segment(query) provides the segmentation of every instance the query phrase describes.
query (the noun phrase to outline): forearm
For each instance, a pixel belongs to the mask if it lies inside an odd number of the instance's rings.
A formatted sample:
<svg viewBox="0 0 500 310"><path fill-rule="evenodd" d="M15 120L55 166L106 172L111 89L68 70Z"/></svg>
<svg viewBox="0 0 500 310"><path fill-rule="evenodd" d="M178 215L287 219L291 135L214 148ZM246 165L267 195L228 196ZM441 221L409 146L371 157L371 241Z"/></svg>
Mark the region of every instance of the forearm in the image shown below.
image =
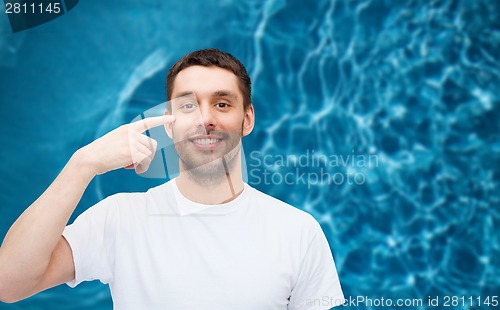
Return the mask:
<svg viewBox="0 0 500 310"><path fill-rule="evenodd" d="M17 219L8 232L0 249L0 278L4 280L4 284L14 287L30 287L35 285L43 275L48 265L53 251L70 217L89 183L95 175L91 169L85 164L83 155L77 151L55 180L39 198Z"/></svg>
<svg viewBox="0 0 500 310"><path fill-rule="evenodd" d="M0 249L0 300L13 300L27 296L40 289L37 284L47 284L42 280L45 274L55 283L68 278L61 274L68 270L63 267L51 265L57 272L47 273L52 254L59 252L54 250L61 239L62 232L86 188L95 175L105 173L112 170L135 165L138 174L147 170L155 153L157 145L156 141L144 135L143 132L151 128L169 124L176 119L172 116L160 116L148 118L129 124L121 126L89 144L76 152L53 183L49 187L16 221L9 230ZM52 261L57 263L57 257Z"/></svg>

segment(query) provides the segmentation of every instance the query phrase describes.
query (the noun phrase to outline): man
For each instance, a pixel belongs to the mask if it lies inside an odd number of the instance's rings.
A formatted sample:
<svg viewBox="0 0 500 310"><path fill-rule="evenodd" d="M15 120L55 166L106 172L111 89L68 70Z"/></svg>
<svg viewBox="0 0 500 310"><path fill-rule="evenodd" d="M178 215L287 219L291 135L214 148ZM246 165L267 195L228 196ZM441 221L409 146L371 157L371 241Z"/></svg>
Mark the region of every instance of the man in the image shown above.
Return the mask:
<svg viewBox="0 0 500 310"><path fill-rule="evenodd" d="M244 66L233 56L215 49L206 49L186 55L171 68L167 76L167 96L170 101L164 116L149 118L119 127L76 152L53 183L19 218L10 229L0 249L0 299L12 303L64 282L73 287L83 281L98 279L110 285L115 309L328 309L344 301L330 249L319 224L308 214L260 192L243 183L240 150L241 138L252 131L254 124L254 111L251 101L251 83ZM142 133L161 124L173 140L180 159L178 177L145 193L122 193L106 198L80 215L72 225L65 226L87 186L94 176L114 169L135 167L137 173L146 172L156 150L157 142Z"/></svg>

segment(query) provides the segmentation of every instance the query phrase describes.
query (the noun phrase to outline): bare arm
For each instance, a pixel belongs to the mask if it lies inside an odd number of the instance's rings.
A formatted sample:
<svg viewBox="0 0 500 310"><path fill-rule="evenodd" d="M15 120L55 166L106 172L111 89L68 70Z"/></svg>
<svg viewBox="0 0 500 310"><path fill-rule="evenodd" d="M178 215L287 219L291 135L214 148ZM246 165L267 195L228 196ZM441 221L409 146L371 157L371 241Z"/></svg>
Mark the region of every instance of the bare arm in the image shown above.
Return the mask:
<svg viewBox="0 0 500 310"><path fill-rule="evenodd" d="M123 167L129 167L135 164L136 171L141 172L147 170L155 152L156 142L141 133L147 129L173 121L173 117L165 117L150 118L134 123L119 127L76 152L71 158L60 174L41 196L30 206L23 213L16 221L9 230L0 249L0 300L7 302L13 302L30 296L38 292L51 287L74 279L74 267L72 253L69 245L62 235L63 230L81 198L86 188L95 175Z"/></svg>
<svg viewBox="0 0 500 310"><path fill-rule="evenodd" d="M81 153L77 152L70 160L56 179L38 199L17 219L8 232L0 249L0 272L1 286L0 297L6 301L24 298L33 294L34 289L43 276L49 264L52 253L61 238L65 226L89 183L94 176L92 170L86 167L81 157ZM72 274L75 270L65 271Z"/></svg>

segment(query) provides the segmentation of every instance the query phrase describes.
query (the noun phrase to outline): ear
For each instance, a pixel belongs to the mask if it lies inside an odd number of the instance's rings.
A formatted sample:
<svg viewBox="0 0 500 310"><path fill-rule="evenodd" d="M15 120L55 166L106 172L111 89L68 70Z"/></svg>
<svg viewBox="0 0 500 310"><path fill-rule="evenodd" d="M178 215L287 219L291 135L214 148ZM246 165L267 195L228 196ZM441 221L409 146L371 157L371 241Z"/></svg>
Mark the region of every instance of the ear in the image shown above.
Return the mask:
<svg viewBox="0 0 500 310"><path fill-rule="evenodd" d="M245 136L251 133L254 127L254 121L255 117L253 105L251 102L245 113L245 116L243 124L243 136Z"/></svg>
<svg viewBox="0 0 500 310"><path fill-rule="evenodd" d="M172 138L173 140L172 129L173 123L168 123L163 125L167 134L171 140ZM164 115L171 115L170 111L166 110L164 111Z"/></svg>

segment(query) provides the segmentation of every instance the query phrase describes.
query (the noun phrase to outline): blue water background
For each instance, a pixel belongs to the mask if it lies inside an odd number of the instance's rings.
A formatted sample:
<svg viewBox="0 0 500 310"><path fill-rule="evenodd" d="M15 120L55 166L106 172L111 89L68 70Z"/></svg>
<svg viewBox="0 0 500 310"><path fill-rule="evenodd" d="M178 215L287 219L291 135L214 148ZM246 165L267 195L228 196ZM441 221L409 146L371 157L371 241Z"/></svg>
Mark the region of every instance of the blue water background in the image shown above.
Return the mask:
<svg viewBox="0 0 500 310"><path fill-rule="evenodd" d="M256 122L254 132L243 140L251 185L314 215L327 235L346 297L366 296L370 298L417 298L427 302L428 296L483 296L500 295L500 125L500 0L387 1L232 1L174 1L86 0L62 17L30 30L12 34L5 13L0 12L0 71L1 147L0 236L2 240L11 224L52 182L74 151L151 107L165 101L164 77L169 67L184 54L199 48L216 47L238 56L247 67L253 81ZM0 304L0 309L112 309L108 287L94 281L72 289L62 285L15 304ZM141 191L166 180L141 178L130 171L119 170L94 179L70 221L91 205L114 192ZM325 174L338 177L332 182L303 182L301 176L320 176ZM288 173L295 182L263 182L266 173L276 181ZM298 161L278 162L282 158L324 159L303 165ZM344 164L333 161L350 155L357 160ZM340 182L340 176L359 176Z"/></svg>

